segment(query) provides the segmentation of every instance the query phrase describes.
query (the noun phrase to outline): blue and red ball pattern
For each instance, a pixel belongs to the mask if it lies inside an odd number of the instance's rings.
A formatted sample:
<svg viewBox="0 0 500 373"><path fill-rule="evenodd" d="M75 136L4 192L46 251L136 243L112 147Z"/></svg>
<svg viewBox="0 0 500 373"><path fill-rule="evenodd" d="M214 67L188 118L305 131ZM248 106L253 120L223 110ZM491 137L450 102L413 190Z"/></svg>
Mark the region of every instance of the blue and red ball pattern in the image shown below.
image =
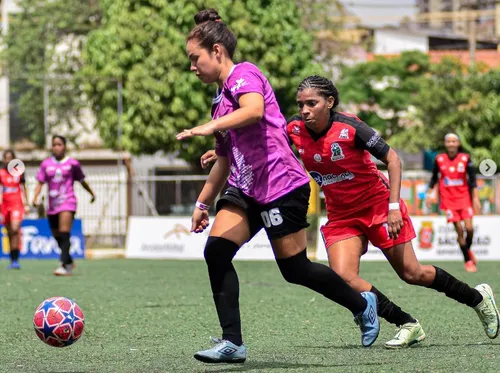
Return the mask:
<svg viewBox="0 0 500 373"><path fill-rule="evenodd" d="M34 328L37 335L44 343L54 347L65 347L70 345L77 341L82 335L84 328L84 316L80 307L73 301L64 297L52 297L42 302L37 308L34 315Z"/></svg>

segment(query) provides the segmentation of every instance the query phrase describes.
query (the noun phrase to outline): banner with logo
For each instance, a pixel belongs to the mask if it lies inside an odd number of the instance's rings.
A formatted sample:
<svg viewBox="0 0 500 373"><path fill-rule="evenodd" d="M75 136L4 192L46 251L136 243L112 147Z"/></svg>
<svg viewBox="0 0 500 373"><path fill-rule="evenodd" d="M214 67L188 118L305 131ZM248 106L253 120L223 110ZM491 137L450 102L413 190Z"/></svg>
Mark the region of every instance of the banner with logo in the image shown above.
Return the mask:
<svg viewBox="0 0 500 373"><path fill-rule="evenodd" d="M203 253L206 241L209 233L209 228L203 232L198 234L190 232L191 226L191 217L143 217L133 216L129 218L129 226L126 245L126 258L155 259L204 259ZM273 252L265 231L261 230L252 240L244 245L236 255L235 259L248 260L270 260L274 259Z"/></svg>
<svg viewBox="0 0 500 373"><path fill-rule="evenodd" d="M453 224L446 222L445 216L414 216L411 217L417 237L412 242L415 253L419 260L453 260L462 261L463 257L457 242L457 236ZM479 260L500 260L500 216L478 216L473 218L474 236L472 249ZM367 253L362 258L362 260L386 260L381 250L369 244ZM318 260L327 260L327 253L319 230L316 256ZM321 217L319 227L327 223L327 217Z"/></svg>
<svg viewBox="0 0 500 373"><path fill-rule="evenodd" d="M60 250L56 241L52 236L50 228L46 219L40 219L28 220L23 221L21 228L21 245L20 259L58 259L60 254ZM82 223L80 219L75 219L71 231L71 253L73 257L78 259L85 258L85 242L82 229ZM0 243L1 253L0 258L9 258L10 249L7 229L2 225L0 225L1 236Z"/></svg>

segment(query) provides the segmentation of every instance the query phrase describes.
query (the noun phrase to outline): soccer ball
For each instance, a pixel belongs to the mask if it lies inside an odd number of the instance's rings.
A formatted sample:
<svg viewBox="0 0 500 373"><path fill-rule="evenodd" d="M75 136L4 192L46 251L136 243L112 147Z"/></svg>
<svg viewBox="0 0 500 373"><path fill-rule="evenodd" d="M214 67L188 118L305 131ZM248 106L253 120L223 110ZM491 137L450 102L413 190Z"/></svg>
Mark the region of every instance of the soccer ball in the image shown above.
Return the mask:
<svg viewBox="0 0 500 373"><path fill-rule="evenodd" d="M84 316L80 307L73 301L64 297L52 297L42 302L37 308L35 312L33 321L36 334L44 343L54 347L65 347L70 345L77 341L82 335L84 328Z"/></svg>

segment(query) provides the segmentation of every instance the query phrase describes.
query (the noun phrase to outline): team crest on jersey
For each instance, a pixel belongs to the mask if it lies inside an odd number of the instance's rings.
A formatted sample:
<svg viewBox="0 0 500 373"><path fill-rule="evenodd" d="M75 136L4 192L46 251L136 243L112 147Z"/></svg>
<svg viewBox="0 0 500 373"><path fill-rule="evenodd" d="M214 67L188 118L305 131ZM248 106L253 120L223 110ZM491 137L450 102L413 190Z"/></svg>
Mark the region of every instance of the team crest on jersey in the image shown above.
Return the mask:
<svg viewBox="0 0 500 373"><path fill-rule="evenodd" d="M336 161L342 159L346 158L345 157L343 153L342 149L339 144L335 142L336 143L332 143L331 148L332 155L331 158L332 161Z"/></svg>
<svg viewBox="0 0 500 373"><path fill-rule="evenodd" d="M300 127L296 125L297 126L294 126L292 130L292 134L297 135L301 134L300 133Z"/></svg>
<svg viewBox="0 0 500 373"><path fill-rule="evenodd" d="M461 162L459 162L457 167L457 171L460 172L465 172L465 165Z"/></svg>
<svg viewBox="0 0 500 373"><path fill-rule="evenodd" d="M339 139L349 139L349 135L348 130L349 129L346 128L342 129L339 135Z"/></svg>
<svg viewBox="0 0 500 373"><path fill-rule="evenodd" d="M315 161L319 163L320 162L322 161L322 156L319 154L315 154L313 158L314 158Z"/></svg>

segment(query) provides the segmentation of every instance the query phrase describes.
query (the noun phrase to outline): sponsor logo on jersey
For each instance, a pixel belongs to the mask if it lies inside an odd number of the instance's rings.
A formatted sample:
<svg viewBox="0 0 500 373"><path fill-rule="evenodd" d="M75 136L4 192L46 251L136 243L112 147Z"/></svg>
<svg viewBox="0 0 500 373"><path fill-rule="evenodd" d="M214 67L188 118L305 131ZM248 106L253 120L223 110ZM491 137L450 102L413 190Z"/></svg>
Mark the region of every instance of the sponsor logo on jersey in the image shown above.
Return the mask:
<svg viewBox="0 0 500 373"><path fill-rule="evenodd" d="M331 148L332 155L331 158L332 161L336 161L342 159L346 158L345 157L343 153L342 149L339 144L335 142L336 143L332 143Z"/></svg>
<svg viewBox="0 0 500 373"><path fill-rule="evenodd" d="M339 135L339 139L349 139L349 135L348 130L349 129L346 128L342 129Z"/></svg>
<svg viewBox="0 0 500 373"><path fill-rule="evenodd" d="M464 183L463 179L452 179L448 177L444 177L443 181L445 186L463 186L464 184Z"/></svg>
<svg viewBox="0 0 500 373"><path fill-rule="evenodd" d="M237 80L236 81L235 85L233 85L230 89L231 92L233 93L238 90L242 87L247 85L248 83L243 79L245 78L241 78Z"/></svg>
<svg viewBox="0 0 500 373"><path fill-rule="evenodd" d="M367 147L370 148L371 148L377 144L377 143L380 139L381 138L379 134L375 133L369 140L366 144Z"/></svg>
<svg viewBox="0 0 500 373"><path fill-rule="evenodd" d="M304 154L305 150L303 148L299 148L301 149L298 149L299 154Z"/></svg>
<svg viewBox="0 0 500 373"><path fill-rule="evenodd" d="M354 179L355 175L349 171L346 172L338 175L332 174L323 175L318 172L314 171L311 171L310 174L311 176L316 182L320 187L325 186L336 183Z"/></svg>
<svg viewBox="0 0 500 373"><path fill-rule="evenodd" d="M320 154L315 154L313 158L314 158L315 161L319 163L320 162L322 161L322 158Z"/></svg>
<svg viewBox="0 0 500 373"><path fill-rule="evenodd" d="M450 172L455 172L455 167L451 166L449 169Z"/></svg>
<svg viewBox="0 0 500 373"><path fill-rule="evenodd" d="M300 127L296 125L295 125L292 130L292 134L297 135L301 134L300 133Z"/></svg>

